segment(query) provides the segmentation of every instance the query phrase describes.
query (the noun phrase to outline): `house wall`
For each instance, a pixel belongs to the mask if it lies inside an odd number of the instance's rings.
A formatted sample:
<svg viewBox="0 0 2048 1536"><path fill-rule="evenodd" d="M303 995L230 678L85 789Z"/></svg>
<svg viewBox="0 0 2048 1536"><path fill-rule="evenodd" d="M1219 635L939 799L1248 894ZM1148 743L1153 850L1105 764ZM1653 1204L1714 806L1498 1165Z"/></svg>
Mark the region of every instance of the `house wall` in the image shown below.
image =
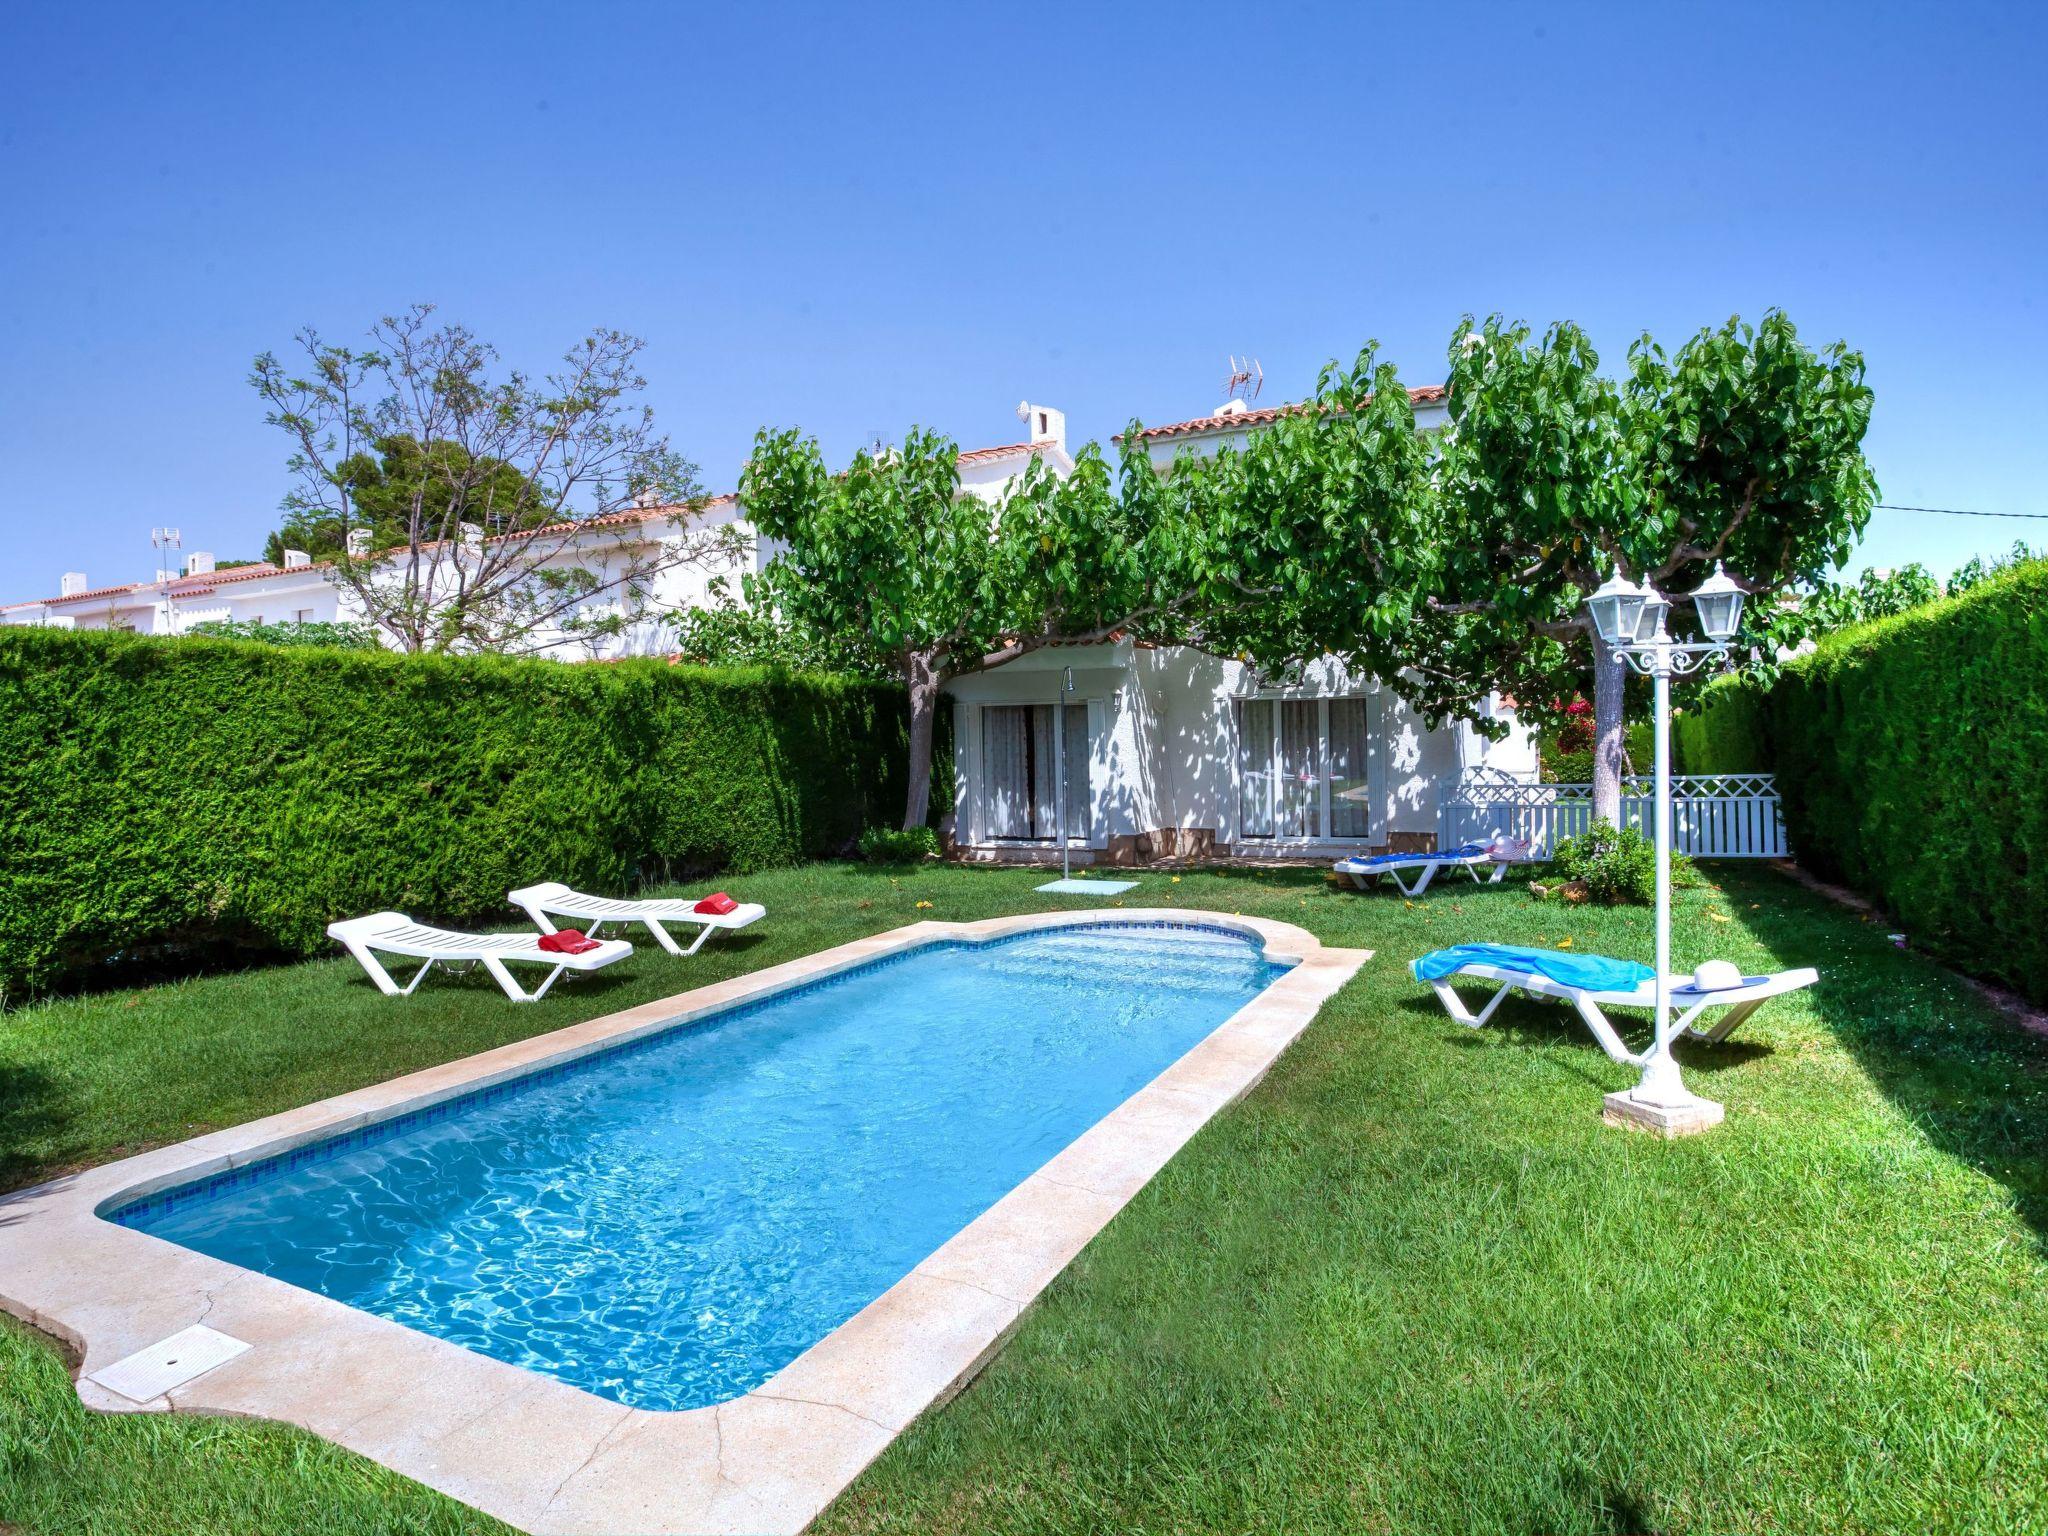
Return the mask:
<svg viewBox="0 0 2048 1536"><path fill-rule="evenodd" d="M0 622L99 630L118 628L144 634L187 633L199 624L218 621L333 622L342 616L342 594L317 569L305 568L231 581L219 587L208 587L203 577L183 578L173 585L167 600L162 588L153 584L94 597L15 605L0 613ZM219 574L232 578L235 567Z"/></svg>
<svg viewBox="0 0 2048 1536"><path fill-rule="evenodd" d="M1370 842L1382 846L1393 836L1432 836L1436 829L1439 786L1454 785L1468 768L1483 764L1519 774L1534 772L1534 756L1526 732L1514 727L1507 741L1491 744L1467 723L1432 729L1400 696L1377 679L1352 676L1337 657L1324 657L1301 668L1298 675L1280 683L1263 681L1245 664L1180 649L1140 652L1140 669L1163 723L1161 775L1168 780L1175 826L1197 839L1205 828L1221 843L1238 842L1238 748L1237 701L1242 698L1317 699L1363 696L1369 700L1368 775Z"/></svg>
<svg viewBox="0 0 2048 1536"><path fill-rule="evenodd" d="M1184 453L1199 458L1211 457L1223 448L1242 449L1254 428L1222 426L1146 440L1147 455L1156 469L1170 469L1174 461ZM1439 402L1415 405L1414 418L1418 431L1434 431L1449 424L1448 408Z"/></svg>
<svg viewBox="0 0 2048 1536"><path fill-rule="evenodd" d="M652 538L595 532L574 542L544 564L549 568L585 568L603 585L620 580L633 560L663 565L638 597L619 587L600 592L574 610L577 615L592 618L622 617L627 622L621 634L590 638L553 625L534 634L533 641L541 653L570 661L665 655L676 649L679 635L667 616L683 609L713 607L712 583L723 578L730 598L744 603L743 578L763 563L762 543L731 496L717 499L685 524L655 520L646 531ZM706 565L683 557L685 544L706 531L735 528L741 543L731 558ZM650 541L659 551L649 553Z"/></svg>
<svg viewBox="0 0 2048 1536"><path fill-rule="evenodd" d="M344 595L318 571L302 570L246 581L204 593L174 598L170 627L174 633L186 633L199 623L221 621L278 623L303 622L330 623L342 621Z"/></svg>
<svg viewBox="0 0 2048 1536"><path fill-rule="evenodd" d="M1359 696L1368 698L1368 846L1428 842L1436 833L1439 792L1481 764L1526 777L1535 772L1533 743L1508 709L1491 702L1485 712L1501 714L1510 729L1504 741L1489 742L1467 722L1433 730L1392 691L1376 680L1353 678L1336 658L1323 658L1281 684L1266 684L1243 664L1188 649L1135 647L1125 644L1051 648L950 685L956 728L957 839L969 847L993 847L986 828L979 706L991 703L1051 703L1059 698L1063 669L1073 667L1076 698L1099 702L1100 716L1091 713L1091 798L1094 809L1093 847L1119 858L1238 846L1238 699L1249 697L1313 699ZM1271 850L1284 845L1258 839L1242 851Z"/></svg>
<svg viewBox="0 0 2048 1536"><path fill-rule="evenodd" d="M1161 824L1153 766L1157 750L1157 725L1149 701L1129 666L1129 644L1048 648L991 671L958 679L947 687L954 708L957 805L956 838L972 847L989 845L981 772L982 737L980 707L989 704L1051 704L1061 702L1065 668L1073 668L1074 689L1065 701L1088 704L1090 715L1091 847L1106 849L1117 839L1128 839Z"/></svg>

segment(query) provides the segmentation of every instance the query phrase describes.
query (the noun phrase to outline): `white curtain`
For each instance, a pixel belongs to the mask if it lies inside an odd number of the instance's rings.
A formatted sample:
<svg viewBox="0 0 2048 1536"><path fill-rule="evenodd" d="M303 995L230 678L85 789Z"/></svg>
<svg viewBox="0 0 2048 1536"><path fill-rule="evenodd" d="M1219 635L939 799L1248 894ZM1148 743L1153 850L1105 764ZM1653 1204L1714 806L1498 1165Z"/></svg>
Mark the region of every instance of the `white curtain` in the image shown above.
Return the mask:
<svg viewBox="0 0 2048 1536"><path fill-rule="evenodd" d="M1365 698L1340 698L1329 701L1329 768L1331 836L1337 838L1365 838L1370 834L1370 808L1367 787L1368 721Z"/></svg>
<svg viewBox="0 0 2048 1536"><path fill-rule="evenodd" d="M1056 705L990 705L983 708L983 772L987 811L987 835L996 839L1050 841L1058 837L1061 754L1055 741ZM1064 759L1069 799L1067 813L1071 837L1086 844L1092 832L1089 777L1089 739L1086 704L1066 705Z"/></svg>
<svg viewBox="0 0 2048 1536"><path fill-rule="evenodd" d="M988 835L994 838L1025 838L1030 836L1030 723L1028 706L988 706L983 708L983 776L986 788Z"/></svg>
<svg viewBox="0 0 2048 1536"><path fill-rule="evenodd" d="M1052 707L1043 705L1027 706L1031 717L1032 799L1030 837L1040 840L1055 838L1058 821L1058 784Z"/></svg>
<svg viewBox="0 0 2048 1536"><path fill-rule="evenodd" d="M1273 760L1274 703L1270 700L1241 700L1238 705L1239 747L1239 836L1249 838L1269 838L1274 835Z"/></svg>
<svg viewBox="0 0 2048 1536"><path fill-rule="evenodd" d="M1275 817L1280 837L1309 838L1321 836L1320 817L1321 786L1319 704L1314 700L1288 700L1281 703L1280 761L1278 765L1279 805Z"/></svg>
<svg viewBox="0 0 2048 1536"><path fill-rule="evenodd" d="M1359 697L1327 700L1239 700L1238 705L1238 837L1247 838L1316 839L1325 838L1363 839L1370 835L1371 808L1367 795L1368 751L1368 701Z"/></svg>
<svg viewBox="0 0 2048 1536"><path fill-rule="evenodd" d="M1090 762L1090 744L1087 706L1083 704L1064 705L1063 718L1067 829L1070 842L1086 846L1092 842L1092 799L1089 770Z"/></svg>

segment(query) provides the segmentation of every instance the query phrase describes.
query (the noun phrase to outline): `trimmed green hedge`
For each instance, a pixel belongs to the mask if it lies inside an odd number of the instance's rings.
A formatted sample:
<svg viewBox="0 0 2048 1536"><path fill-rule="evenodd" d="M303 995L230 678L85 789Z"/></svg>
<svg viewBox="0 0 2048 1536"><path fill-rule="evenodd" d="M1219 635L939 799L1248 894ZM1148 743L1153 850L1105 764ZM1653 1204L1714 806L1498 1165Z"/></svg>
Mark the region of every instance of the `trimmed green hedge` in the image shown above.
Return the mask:
<svg viewBox="0 0 2048 1536"><path fill-rule="evenodd" d="M115 959L222 947L305 955L325 949L328 920L390 907L441 922L504 922L508 889L547 878L613 892L654 877L762 867L844 851L869 820L892 822L902 801L907 718L901 689L828 677L670 666L657 660L600 665L270 647L226 640L171 639L0 628L0 984L9 996L75 981Z"/></svg>
<svg viewBox="0 0 2048 1536"><path fill-rule="evenodd" d="M1714 679L1702 689L1696 703L1673 718L1673 742L1677 771L1686 774L1739 774L1772 772L1774 760L1769 731L1770 689L1735 674Z"/></svg>
<svg viewBox="0 0 2048 1536"><path fill-rule="evenodd" d="M1839 633L1788 667L1770 699L1769 728L1791 841L1802 864L1878 899L1899 916L1912 941L2048 1004L2048 561L2015 568L1957 598Z"/></svg>

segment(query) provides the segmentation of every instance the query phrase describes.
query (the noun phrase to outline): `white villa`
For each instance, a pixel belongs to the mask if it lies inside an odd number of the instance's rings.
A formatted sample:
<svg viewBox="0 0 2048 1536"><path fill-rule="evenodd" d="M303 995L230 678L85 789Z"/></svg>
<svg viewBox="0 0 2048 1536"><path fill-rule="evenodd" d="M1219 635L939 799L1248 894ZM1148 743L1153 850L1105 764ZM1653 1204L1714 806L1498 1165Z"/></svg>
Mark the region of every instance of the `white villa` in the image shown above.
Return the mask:
<svg viewBox="0 0 2048 1536"><path fill-rule="evenodd" d="M1059 851L1063 806L1066 838L1077 862L1127 863L1168 856L1295 856L1435 846L1439 797L1475 767L1534 778L1534 740L1501 699L1489 700L1485 711L1508 722L1506 738L1490 742L1468 723L1432 730L1378 679L1352 677L1331 657L1279 679L1195 650L1121 642L1043 650L952 685L956 778L955 846L968 858L1032 860ZM93 588L83 573L66 574L55 597L0 606L0 623L180 633L206 621L329 622L357 617L323 565L288 551L285 562L217 568L211 554L194 553L176 578ZM636 537L662 539L716 524L738 523L745 538L740 568L757 568L776 552L747 527L737 498L726 494L679 520L679 507L636 508L609 517L557 558L600 566ZM621 634L594 643L563 637L559 654L570 660L666 654L675 638L658 613L707 603L714 572L679 565L664 572ZM960 454L961 489L992 503L1035 457L1059 475L1073 470L1061 411L1026 403L1027 440ZM1284 408L1253 410L1234 400L1210 416L1145 430L1146 451L1163 471L1180 452L1211 453L1276 420ZM1411 391L1419 426L1429 430L1446 420L1441 388Z"/></svg>
<svg viewBox="0 0 2048 1536"><path fill-rule="evenodd" d="M1272 679L1239 662L1184 648L1158 648L1125 642L1052 648L953 683L957 792L956 843L970 858L1027 858L1059 847L1063 775L1069 844L1089 862L1128 863L1173 856L1279 857L1435 847L1439 794L1475 767L1535 777L1534 739L1498 698L1485 708L1510 724L1506 739L1492 743L1467 723L1434 731L1377 679L1352 677L1334 657ZM1234 400L1209 416L1144 430L1146 452L1163 472L1181 452L1207 455L1276 420L1286 408L1250 409ZM1431 430L1447 420L1441 387L1410 391L1419 428Z"/></svg>

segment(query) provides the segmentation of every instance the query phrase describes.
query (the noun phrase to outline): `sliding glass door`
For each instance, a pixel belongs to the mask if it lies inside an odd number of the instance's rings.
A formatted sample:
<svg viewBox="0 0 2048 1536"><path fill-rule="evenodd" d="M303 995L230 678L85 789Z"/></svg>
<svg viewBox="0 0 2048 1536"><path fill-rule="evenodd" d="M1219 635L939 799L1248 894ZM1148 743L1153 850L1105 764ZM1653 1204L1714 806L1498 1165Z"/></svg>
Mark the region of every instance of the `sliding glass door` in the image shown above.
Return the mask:
<svg viewBox="0 0 2048 1536"><path fill-rule="evenodd" d="M1065 815L1070 843L1086 846L1092 838L1092 810L1089 777L1090 750L1087 705L1075 704L988 705L981 708L985 834L990 840L1057 842L1061 813L1060 794L1062 772L1066 791Z"/></svg>
<svg viewBox="0 0 2048 1536"><path fill-rule="evenodd" d="M1247 840L1312 841L1331 839L1364 840L1370 836L1369 753L1369 699L1246 699L1238 702L1238 838Z"/></svg>

